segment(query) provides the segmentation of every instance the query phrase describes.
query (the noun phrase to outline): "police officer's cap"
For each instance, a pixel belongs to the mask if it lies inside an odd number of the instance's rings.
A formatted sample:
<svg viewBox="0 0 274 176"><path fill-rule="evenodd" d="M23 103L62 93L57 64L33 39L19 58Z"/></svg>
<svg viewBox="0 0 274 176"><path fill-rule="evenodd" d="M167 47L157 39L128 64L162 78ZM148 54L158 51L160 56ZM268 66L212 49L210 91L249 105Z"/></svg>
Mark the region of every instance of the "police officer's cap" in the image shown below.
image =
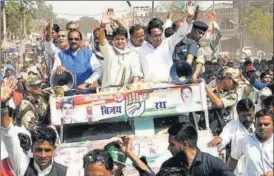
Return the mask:
<svg viewBox="0 0 274 176"><path fill-rule="evenodd" d="M199 29L203 30L204 32L207 31L207 30L209 27L205 22L201 21L196 21L194 22L193 23L193 27Z"/></svg>

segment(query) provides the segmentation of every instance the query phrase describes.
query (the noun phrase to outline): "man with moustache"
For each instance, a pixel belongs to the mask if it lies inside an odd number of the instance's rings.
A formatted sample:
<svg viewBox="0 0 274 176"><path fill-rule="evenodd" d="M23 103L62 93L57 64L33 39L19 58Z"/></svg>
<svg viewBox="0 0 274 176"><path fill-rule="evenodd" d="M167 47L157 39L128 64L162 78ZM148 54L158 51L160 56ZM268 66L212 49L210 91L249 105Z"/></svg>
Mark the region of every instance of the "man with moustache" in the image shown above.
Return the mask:
<svg viewBox="0 0 274 176"><path fill-rule="evenodd" d="M230 145L234 146L246 135L252 133L254 128L253 124L254 118L254 113L255 107L253 103L250 99L243 99L238 102L236 108L239 118L236 120L231 121L224 127L220 136L217 136L207 144L210 147L214 147L218 146L218 150L220 151L230 143L233 143ZM243 170L244 158L245 157L242 157L236 170L235 169L235 174L238 176L242 175ZM226 154L230 154L230 150L229 153Z"/></svg>
<svg viewBox="0 0 274 176"><path fill-rule="evenodd" d="M198 134L195 128L188 123L182 122L173 125L168 129L169 137L169 146L168 148L173 156L173 157L163 163L161 167L160 171L168 168L172 169L173 168L186 168L189 176L234 176L233 172L228 167L225 163L218 158L214 157L209 154L200 151L200 150L197 146Z"/></svg>
<svg viewBox="0 0 274 176"><path fill-rule="evenodd" d="M150 20L148 24L147 31L149 42L140 47L139 52L140 56L140 60L142 67L144 75L144 81L149 82L161 82L170 81L170 69L173 64L172 54L173 54L175 47L181 40L186 39L188 34L192 27L192 21L194 14L193 9L189 6L187 11L188 15L186 19L181 26L173 35L168 38L164 39L162 38L164 30L163 26L163 22L158 18L154 18ZM193 57L186 60L192 64ZM194 47L196 45L191 45Z"/></svg>
<svg viewBox="0 0 274 176"><path fill-rule="evenodd" d="M184 103L184 105L189 106L193 105L192 104L193 93L192 92L192 88L188 86L186 86L182 88L181 91L181 97Z"/></svg>
<svg viewBox="0 0 274 176"><path fill-rule="evenodd" d="M130 38L128 41L128 47L130 48L137 49L144 45L145 43L146 45L145 36L145 32L144 27L138 24L134 25L132 25L129 30Z"/></svg>
<svg viewBox="0 0 274 176"><path fill-rule="evenodd" d="M100 77L102 74L102 68L96 56L92 52L91 50L80 48L82 41L82 35L80 31L76 30L73 30L68 33L68 37L69 49L63 51L55 54L55 61L53 67L53 72L57 71L56 72L60 75L64 72L69 72L73 75L74 79L74 84L71 88L76 88L83 91L84 90L89 87L93 87L99 84L97 82Z"/></svg>
<svg viewBox="0 0 274 176"><path fill-rule="evenodd" d="M244 155L246 156L243 175L254 176L273 176L273 113L268 109L262 109L256 113L255 118L255 132L246 136L234 146L232 148L231 156L228 161L228 165L234 170L236 167L239 159Z"/></svg>

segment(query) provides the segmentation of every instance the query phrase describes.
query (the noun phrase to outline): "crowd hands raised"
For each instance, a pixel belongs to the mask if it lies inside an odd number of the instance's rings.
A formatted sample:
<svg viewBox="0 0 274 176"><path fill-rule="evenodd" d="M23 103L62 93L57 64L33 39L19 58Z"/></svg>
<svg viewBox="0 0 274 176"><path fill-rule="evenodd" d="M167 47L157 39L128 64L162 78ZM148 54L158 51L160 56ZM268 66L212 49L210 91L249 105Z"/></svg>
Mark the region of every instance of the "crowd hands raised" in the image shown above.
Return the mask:
<svg viewBox="0 0 274 176"><path fill-rule="evenodd" d="M225 176L236 175L273 176L273 107L274 103L273 92L273 59L268 61L264 60L259 61L246 58L245 62L240 63L236 60L231 60L226 57L213 61L205 61L203 46L199 45L199 41L204 35L209 27L202 21L196 20L199 8L194 8L188 3L186 18L172 23L172 12L168 13L167 20L165 24L158 18L151 19L147 26L133 25L128 28L121 18L116 15L113 9L109 9L103 15L100 27L93 31L90 48L85 44L77 23L69 22L65 29L61 29L52 20L46 28L46 36L44 58L39 65L34 65L27 58L19 76L10 66L5 70L1 86L1 135L9 157L1 159L3 163L8 163L10 170L5 168L1 174L21 176L45 175L50 176L62 175L113 176L122 176L126 159L129 158L140 175L145 176L157 175L161 176L190 175L202 175ZM206 91L209 103L210 127L215 137L212 141L207 142L209 147L217 147L221 155L225 149L227 156L227 161L223 161L199 150L197 146L198 134L197 130L189 123L180 122L173 125L168 129L169 139L169 150L173 156L163 163L158 173L154 173L148 164L145 157L140 158L133 152L132 145L133 136L121 135L116 137L103 149L93 149L83 157L83 168L70 168L54 162L55 151L59 141L59 137L55 128L50 124L49 95L72 95L76 93L70 90L77 90L77 93L94 93L98 87L107 88L115 87L119 91L122 87L132 84L150 82L165 82L172 83L170 76L170 66L182 61L187 63L193 68L193 73L189 83L195 83L202 79L206 82ZM62 75L66 72L70 73L74 79L72 87L64 91L64 87L50 87L49 78L53 75ZM231 112L235 105L236 113ZM257 99L250 97L255 97L259 95Z"/></svg>

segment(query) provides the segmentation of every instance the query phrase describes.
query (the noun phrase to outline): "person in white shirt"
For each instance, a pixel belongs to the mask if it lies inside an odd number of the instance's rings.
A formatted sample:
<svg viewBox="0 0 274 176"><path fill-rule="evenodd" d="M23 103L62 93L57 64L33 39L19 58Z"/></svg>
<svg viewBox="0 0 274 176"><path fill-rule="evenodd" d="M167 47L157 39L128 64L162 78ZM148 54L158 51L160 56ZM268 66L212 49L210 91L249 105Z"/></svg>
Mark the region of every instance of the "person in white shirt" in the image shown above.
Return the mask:
<svg viewBox="0 0 274 176"><path fill-rule="evenodd" d="M210 147L214 147L218 146L218 149L220 153L231 141L231 146L236 146L237 143L244 138L245 135L253 132L254 127L253 123L254 119L254 113L255 107L253 103L250 99L246 98L248 99L243 99L239 101L236 107L239 119L231 121L224 127L220 136L217 136L207 144ZM243 156L238 163L238 165L235 171L235 175L238 176L242 175L243 170L244 158ZM227 160L229 156L230 155L227 155Z"/></svg>
<svg viewBox="0 0 274 176"><path fill-rule="evenodd" d="M53 63L53 58L55 53L60 51L59 47L58 49L59 38L58 34L60 30L60 29L59 25L55 24L53 24L53 21L51 21L46 28L47 33L46 34L45 48L44 52L46 61L47 61L47 65L49 70L50 71L51 71Z"/></svg>
<svg viewBox="0 0 274 176"><path fill-rule="evenodd" d="M147 43L145 40L145 32L144 27L138 24L134 25L132 25L129 30L130 38L128 41L128 47L131 48L138 50L140 47Z"/></svg>
<svg viewBox="0 0 274 176"><path fill-rule="evenodd" d="M246 136L234 146L232 146L231 156L228 161L228 165L233 169L235 169L237 165L238 161L241 157L241 156L245 155L245 160L243 174L245 176L273 176L273 118L273 113L268 109L262 109L256 113L255 118L255 132Z"/></svg>
<svg viewBox="0 0 274 176"><path fill-rule="evenodd" d="M163 32L163 22L157 18L153 18L149 23L147 28L147 32L149 37L149 42L143 45L139 50L140 55L140 59L144 75L144 80L147 82L165 82L170 81L170 69L173 63L172 56L175 47L177 43L184 39L192 27L191 22L193 15L193 13L188 12L189 14L187 18L184 22L182 26L170 37L163 40L162 38Z"/></svg>
<svg viewBox="0 0 274 176"><path fill-rule="evenodd" d="M113 31L113 46L110 46L106 40L105 31L104 27L107 20L105 15L102 21L99 39L100 45L100 49L104 57L103 70L103 74L102 87L119 86L123 86L127 84L138 82L143 76L139 59L138 55L135 51L130 49L126 46L128 37L127 30L121 27L118 28Z"/></svg>
<svg viewBox="0 0 274 176"><path fill-rule="evenodd" d="M5 106L5 102L10 99L14 90L16 85L14 79L14 78L8 81L8 83L1 84L1 134L13 167L16 176L73 176L77 176L80 174L80 170L75 170L71 168L67 168L66 166L54 162L55 151L56 147L55 144L56 138L56 134L54 130L50 127L46 126L38 126L32 129L31 134L32 142L31 149L33 154L33 158L29 157L20 146L20 142L16 131L11 119L8 114L8 110Z"/></svg>

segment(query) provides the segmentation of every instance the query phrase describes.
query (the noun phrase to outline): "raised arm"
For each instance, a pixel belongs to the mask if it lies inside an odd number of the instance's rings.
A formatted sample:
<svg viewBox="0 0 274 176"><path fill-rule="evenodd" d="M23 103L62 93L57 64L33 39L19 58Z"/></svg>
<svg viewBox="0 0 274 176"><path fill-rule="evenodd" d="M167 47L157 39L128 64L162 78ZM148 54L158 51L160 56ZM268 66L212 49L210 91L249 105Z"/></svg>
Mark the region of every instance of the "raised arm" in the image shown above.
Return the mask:
<svg viewBox="0 0 274 176"><path fill-rule="evenodd" d="M102 47L103 46L106 44L106 37L105 30L105 26L111 22L109 14L109 10L106 14L104 11L103 16L101 22L100 28L99 39L99 43Z"/></svg>
<svg viewBox="0 0 274 176"><path fill-rule="evenodd" d="M213 106L217 108L223 108L224 106L224 105L221 99L216 95L214 93L209 86L206 85L205 87L206 89L207 95L210 100L211 101Z"/></svg>
<svg viewBox="0 0 274 176"><path fill-rule="evenodd" d="M176 45L182 40L186 38L190 30L191 32L192 25L192 21L194 17L194 9L193 11L192 6L188 6L187 9L187 17L184 21L183 19L183 23L177 31L170 37L165 40L168 40L170 49L173 51Z"/></svg>
<svg viewBox="0 0 274 176"><path fill-rule="evenodd" d="M47 33L46 34L46 40L47 42L51 42L52 40L52 35L53 23L53 19L48 25L46 28Z"/></svg>
<svg viewBox="0 0 274 176"><path fill-rule="evenodd" d="M130 136L120 136L120 140L119 141L121 145L121 149L124 154L131 159L131 160L135 165L143 171L149 173L146 175L154 175L152 171L138 156L133 152L132 147L132 137Z"/></svg>
<svg viewBox="0 0 274 176"><path fill-rule="evenodd" d="M12 123L12 121L8 114L8 110L5 106L6 101L10 99L14 90L15 90L16 84L17 83L14 77L10 77L7 82L1 84L1 108L2 106L1 113L1 127L2 129L1 134L3 138L3 141L6 147L9 157L11 160L13 167L13 169L16 175L24 175L29 163L29 159L27 155L23 152L23 150L20 146L20 142L14 127Z"/></svg>
<svg viewBox="0 0 274 176"><path fill-rule="evenodd" d="M122 19L118 17L114 11L112 10L114 9L108 9L110 10L109 14L110 20L114 21L117 25L118 27L122 27L128 30L128 28Z"/></svg>

